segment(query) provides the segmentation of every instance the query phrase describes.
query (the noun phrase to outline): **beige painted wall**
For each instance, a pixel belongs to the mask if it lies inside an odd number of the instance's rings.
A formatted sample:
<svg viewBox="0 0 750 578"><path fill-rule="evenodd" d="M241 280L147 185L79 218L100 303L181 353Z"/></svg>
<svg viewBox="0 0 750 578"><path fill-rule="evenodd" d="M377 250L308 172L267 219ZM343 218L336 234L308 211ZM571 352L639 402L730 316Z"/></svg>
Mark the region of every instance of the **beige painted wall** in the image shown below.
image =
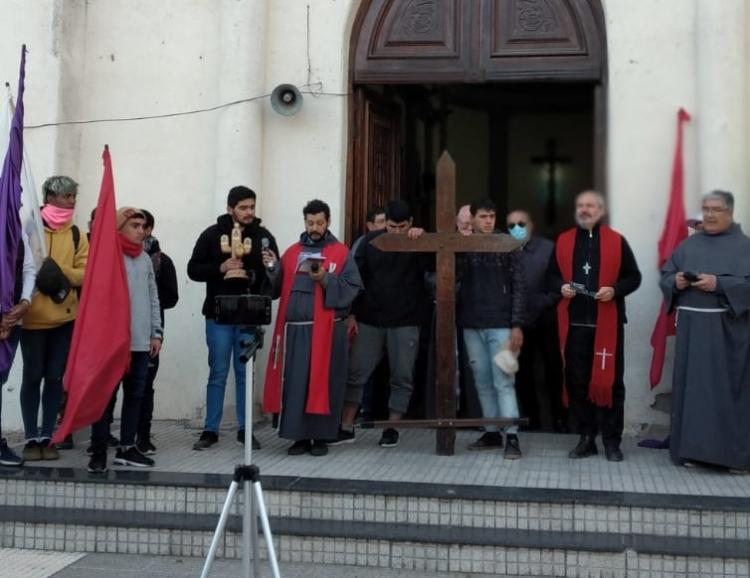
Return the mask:
<svg viewBox="0 0 750 578"><path fill-rule="evenodd" d="M259 212L284 247L293 241L301 229L301 205L318 195L332 204L335 232L342 231L345 187L348 41L357 0L88 0L56 0L52 1L0 0L0 76L15 83L21 41L29 44L27 125L68 120L141 116L194 110L267 94L280 82L292 82L305 90L303 111L287 119L272 112L265 98L208 112L160 119L27 129L26 138L38 183L51 173L69 173L82 183L78 224L85 225L85 214L95 204L101 176L100 153L106 142L112 149L119 202L145 206L157 215L157 234L177 265L182 295L177 310L167 315L167 332L156 410L159 417L194 418L202 412L207 365L200 308L204 287L186 280L185 266L196 237L222 211L228 187L241 182L260 191ZM737 190L740 220L747 215L747 143L750 133L747 115L731 116L747 108L747 69L750 53L745 39L750 17L743 0L605 0L609 61L608 184L613 225L627 235L644 273L644 286L630 299L626 349L627 423L632 430L646 423L665 422L667 417L647 409L653 394L648 390L649 336L660 298L656 286L656 244L664 217L674 141L675 111L682 105L695 115L686 137L688 210L696 210L700 191L715 184ZM18 363L9 385L15 389L4 404L4 422L9 429L21 425L17 409Z"/></svg>

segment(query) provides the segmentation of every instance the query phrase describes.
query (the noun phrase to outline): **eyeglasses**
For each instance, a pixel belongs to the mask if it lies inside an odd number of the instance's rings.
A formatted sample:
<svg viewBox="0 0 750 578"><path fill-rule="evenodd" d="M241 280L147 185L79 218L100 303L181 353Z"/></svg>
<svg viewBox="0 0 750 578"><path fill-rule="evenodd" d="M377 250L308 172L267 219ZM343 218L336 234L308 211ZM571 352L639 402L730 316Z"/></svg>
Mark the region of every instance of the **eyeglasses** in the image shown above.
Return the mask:
<svg viewBox="0 0 750 578"><path fill-rule="evenodd" d="M519 221L515 222L508 222L507 225L508 228L512 228L513 226L517 226L523 228L525 228L526 224L526 222L522 221Z"/></svg>
<svg viewBox="0 0 750 578"><path fill-rule="evenodd" d="M720 214L728 211L728 208L724 207L709 207L703 206L701 209L702 213L705 214L709 215L714 214Z"/></svg>

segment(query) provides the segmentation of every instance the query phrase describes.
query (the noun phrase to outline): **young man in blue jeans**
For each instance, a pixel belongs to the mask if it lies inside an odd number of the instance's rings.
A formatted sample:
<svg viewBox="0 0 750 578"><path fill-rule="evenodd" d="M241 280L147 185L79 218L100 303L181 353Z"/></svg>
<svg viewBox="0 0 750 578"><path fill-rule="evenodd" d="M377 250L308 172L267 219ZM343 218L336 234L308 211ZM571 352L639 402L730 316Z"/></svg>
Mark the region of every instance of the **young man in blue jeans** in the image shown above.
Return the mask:
<svg viewBox="0 0 750 578"><path fill-rule="evenodd" d="M494 359L503 348L519 353L523 342L522 326L525 312L525 296L519 250L508 253L473 253L459 254L457 258L457 270L460 287L457 299L457 323L462 330L468 356L484 418L518 418L519 412L514 383L514 375L503 370ZM470 208L474 234L491 234L495 231L496 207L490 199L474 201ZM486 426L486 432L478 440L469 446L469 450L484 450L501 449L503 445L502 433L495 426ZM516 426L506 427L505 459L519 459L521 455Z"/></svg>
<svg viewBox="0 0 750 578"><path fill-rule="evenodd" d="M220 325L215 322L214 300L216 296L247 293L260 294L269 290L261 253L264 247L278 255L278 249L273 235L260 224L261 220L255 216L256 193L245 186L235 186L229 192L227 202L227 213L218 217L216 223L202 232L195 245L187 270L190 280L206 283L206 295L202 310L205 320L209 373L206 396L206 416L204 429L199 439L192 448L196 450L205 450L217 443L222 416L226 383L230 368L233 362L236 388L236 411L238 424L237 441L245 443L245 367L239 358L243 350L242 342L247 340L247 333L243 333L244 328L232 325ZM251 251L240 259L236 259L221 250L221 238L226 235L230 239L235 223L240 227L242 240L250 239ZM245 271L247 278L227 276L230 271ZM259 449L259 443L253 438L253 449Z"/></svg>
<svg viewBox="0 0 750 578"><path fill-rule="evenodd" d="M121 416L120 448L116 452L114 464L138 467L151 467L155 462L141 453L135 445L136 432L147 375L149 359L158 356L162 341L162 330L158 294L151 258L143 251L145 216L139 210L129 207L123 207L117 211L118 236L125 264L130 304L131 361L127 372L122 381L123 398ZM105 473L107 469L107 449L110 430L109 412L105 411L101 418L91 427L91 443L92 455L87 470L92 473Z"/></svg>

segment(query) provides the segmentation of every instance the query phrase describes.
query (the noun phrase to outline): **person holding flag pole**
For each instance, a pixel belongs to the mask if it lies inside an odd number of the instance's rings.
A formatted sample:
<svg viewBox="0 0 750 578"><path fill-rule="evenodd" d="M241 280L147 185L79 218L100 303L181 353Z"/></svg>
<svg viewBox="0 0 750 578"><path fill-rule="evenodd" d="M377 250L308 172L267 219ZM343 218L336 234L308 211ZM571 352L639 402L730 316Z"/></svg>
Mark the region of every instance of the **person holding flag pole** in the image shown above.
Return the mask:
<svg viewBox="0 0 750 578"><path fill-rule="evenodd" d="M161 328L158 299L151 261L142 249L144 215L136 209L125 207L116 212L113 173L109 149L106 145L103 153L104 173L91 238L91 256L83 286L81 307L74 331L65 377L68 400L64 418L52 441L56 444L70 433L92 424L92 455L88 470L93 473L107 472L107 437L108 425L105 411L119 382L123 381L124 396L121 426L121 444L114 461L122 465L153 466L153 461L141 455L135 447L135 435L149 356L157 355L161 342Z"/></svg>

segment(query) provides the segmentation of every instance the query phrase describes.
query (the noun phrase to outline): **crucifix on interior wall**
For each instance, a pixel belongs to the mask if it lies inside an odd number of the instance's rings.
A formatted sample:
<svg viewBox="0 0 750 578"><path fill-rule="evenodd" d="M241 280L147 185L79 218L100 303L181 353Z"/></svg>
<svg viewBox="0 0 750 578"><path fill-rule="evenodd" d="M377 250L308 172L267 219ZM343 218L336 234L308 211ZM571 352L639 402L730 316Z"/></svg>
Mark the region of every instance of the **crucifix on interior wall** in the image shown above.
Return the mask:
<svg viewBox="0 0 750 578"><path fill-rule="evenodd" d="M554 138L549 138L546 143L545 152L545 156L535 156L531 158L532 164L545 166L547 170L547 196L545 202L545 221L547 226L551 226L555 224L556 220L557 196L557 176L556 172L559 165L572 163L572 158L564 156L558 156L557 151L557 140Z"/></svg>

